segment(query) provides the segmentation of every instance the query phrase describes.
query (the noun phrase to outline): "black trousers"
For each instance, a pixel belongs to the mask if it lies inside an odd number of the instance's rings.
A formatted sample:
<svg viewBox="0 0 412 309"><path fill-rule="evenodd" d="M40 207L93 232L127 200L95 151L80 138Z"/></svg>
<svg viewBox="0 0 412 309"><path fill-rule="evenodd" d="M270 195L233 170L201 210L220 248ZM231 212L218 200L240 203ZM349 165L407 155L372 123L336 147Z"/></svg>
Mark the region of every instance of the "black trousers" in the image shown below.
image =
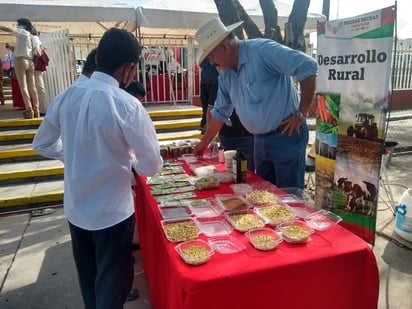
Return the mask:
<svg viewBox="0 0 412 309"><path fill-rule="evenodd" d="M75 226L69 222L69 226L72 240L73 253L80 283L81 292L86 309L122 309L133 283L134 274L132 252L132 243L135 226L135 217L133 215L116 225L105 229L93 231L85 230Z"/></svg>

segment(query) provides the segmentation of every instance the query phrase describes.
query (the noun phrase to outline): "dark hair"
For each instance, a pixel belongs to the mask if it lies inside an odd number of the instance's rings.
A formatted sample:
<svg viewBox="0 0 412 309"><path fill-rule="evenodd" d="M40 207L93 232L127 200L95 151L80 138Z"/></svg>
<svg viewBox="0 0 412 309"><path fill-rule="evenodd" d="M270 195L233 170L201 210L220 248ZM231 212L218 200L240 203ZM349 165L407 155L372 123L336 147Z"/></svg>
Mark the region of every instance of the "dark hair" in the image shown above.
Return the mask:
<svg viewBox="0 0 412 309"><path fill-rule="evenodd" d="M96 69L96 58L97 48L96 48L92 50L91 50L86 59L86 61L84 65L82 70L82 74L86 75L88 74L92 74Z"/></svg>
<svg viewBox="0 0 412 309"><path fill-rule="evenodd" d="M136 97L139 96L143 97L146 95L146 91L141 83L135 80L133 80L127 88L124 89L130 94Z"/></svg>
<svg viewBox="0 0 412 309"><path fill-rule="evenodd" d="M31 33L32 31L32 27L33 27L30 20L26 18L21 18L17 19L17 24L20 26L24 26L27 31Z"/></svg>
<svg viewBox="0 0 412 309"><path fill-rule="evenodd" d="M236 35L233 31L231 32L226 36L225 40L231 41L232 40L236 37Z"/></svg>
<svg viewBox="0 0 412 309"><path fill-rule="evenodd" d="M33 25L32 27L31 34L34 36L39 36L39 34L37 30Z"/></svg>
<svg viewBox="0 0 412 309"><path fill-rule="evenodd" d="M141 48L139 44L132 34L124 30L116 28L111 28L105 32L98 45L96 59L97 65L97 69L105 73L112 74L123 64L128 63L133 63L137 64L141 52Z"/></svg>

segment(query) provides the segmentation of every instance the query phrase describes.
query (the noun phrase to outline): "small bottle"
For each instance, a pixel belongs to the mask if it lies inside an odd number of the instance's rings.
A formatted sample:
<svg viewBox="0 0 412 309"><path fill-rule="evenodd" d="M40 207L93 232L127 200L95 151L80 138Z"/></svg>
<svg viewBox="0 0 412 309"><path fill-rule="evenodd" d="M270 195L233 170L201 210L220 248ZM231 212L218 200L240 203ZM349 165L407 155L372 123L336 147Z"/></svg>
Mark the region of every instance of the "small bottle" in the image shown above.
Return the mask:
<svg viewBox="0 0 412 309"><path fill-rule="evenodd" d="M242 153L238 151L233 159L233 179L234 183L246 183L247 171L247 161L245 157Z"/></svg>
<svg viewBox="0 0 412 309"><path fill-rule="evenodd" d="M209 157L212 158L217 157L218 155L218 144L216 138L214 138L210 143L208 149L209 147Z"/></svg>
<svg viewBox="0 0 412 309"><path fill-rule="evenodd" d="M219 146L218 151L218 157L219 163L224 163L225 161L224 152L224 148L221 146Z"/></svg>

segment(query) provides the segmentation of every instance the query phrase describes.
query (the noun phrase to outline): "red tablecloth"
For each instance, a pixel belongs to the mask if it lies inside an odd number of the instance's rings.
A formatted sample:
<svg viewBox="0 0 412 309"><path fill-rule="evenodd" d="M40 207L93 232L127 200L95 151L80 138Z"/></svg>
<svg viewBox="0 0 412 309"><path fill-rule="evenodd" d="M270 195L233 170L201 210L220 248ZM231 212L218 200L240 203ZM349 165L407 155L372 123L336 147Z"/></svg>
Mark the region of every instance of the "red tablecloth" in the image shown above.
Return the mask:
<svg viewBox="0 0 412 309"><path fill-rule="evenodd" d="M236 231L231 232L248 247L239 253L224 255L216 252L208 263L200 266L190 266L184 263L174 249L175 244L166 239L160 223L161 217L157 204L149 192L150 188L145 183L145 177L138 178L136 188L136 213L143 266L149 284L152 307L156 309L197 309L290 308L340 308L344 309L351 308L377 308L379 284L379 275L376 260L368 245L361 239L339 226L334 226L328 230L312 234L310 242L303 245L295 245L282 242L273 252L258 252L249 244L245 235ZM232 193L229 184L221 184L220 188L215 190L196 191L199 198L210 197L218 193ZM262 181L257 175L248 174L248 182ZM201 238L206 239L201 233Z"/></svg>

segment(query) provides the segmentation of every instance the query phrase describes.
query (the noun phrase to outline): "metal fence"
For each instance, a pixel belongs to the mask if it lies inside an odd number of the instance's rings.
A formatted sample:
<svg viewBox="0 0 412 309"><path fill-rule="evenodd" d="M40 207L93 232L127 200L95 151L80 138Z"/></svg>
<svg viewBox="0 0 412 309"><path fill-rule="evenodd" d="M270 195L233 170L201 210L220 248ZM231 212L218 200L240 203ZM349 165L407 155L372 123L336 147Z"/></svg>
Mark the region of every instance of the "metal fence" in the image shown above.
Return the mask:
<svg viewBox="0 0 412 309"><path fill-rule="evenodd" d="M76 77L74 53L73 47L68 30L60 30L62 31L42 34L40 37L42 43L47 49L47 53L49 57L49 62L46 73L44 75L46 90L49 101L50 101L61 92L72 84Z"/></svg>
<svg viewBox="0 0 412 309"><path fill-rule="evenodd" d="M412 89L412 50L411 46L398 45L393 54L393 62L392 73L391 78L392 76L392 81L393 89Z"/></svg>
<svg viewBox="0 0 412 309"><path fill-rule="evenodd" d="M393 141L397 143L397 145L394 150L395 153L409 152L412 151L412 108L398 111L391 111L388 115L388 121L386 141ZM393 57L393 64L391 78L391 85L394 91L401 90L412 89L412 49L410 45L406 46L398 43L397 46L394 50ZM410 97L411 103L412 107L412 97Z"/></svg>
<svg viewBox="0 0 412 309"><path fill-rule="evenodd" d="M178 37L147 37L139 39L142 47L141 57L136 75L136 77L143 85L147 92L144 103L154 104L171 103L185 103L189 104L194 96L200 95L200 81L199 68L195 65L193 39L184 36ZM90 50L97 47L98 42L95 38L85 39L84 38L75 40L75 49L76 59L85 59Z"/></svg>

